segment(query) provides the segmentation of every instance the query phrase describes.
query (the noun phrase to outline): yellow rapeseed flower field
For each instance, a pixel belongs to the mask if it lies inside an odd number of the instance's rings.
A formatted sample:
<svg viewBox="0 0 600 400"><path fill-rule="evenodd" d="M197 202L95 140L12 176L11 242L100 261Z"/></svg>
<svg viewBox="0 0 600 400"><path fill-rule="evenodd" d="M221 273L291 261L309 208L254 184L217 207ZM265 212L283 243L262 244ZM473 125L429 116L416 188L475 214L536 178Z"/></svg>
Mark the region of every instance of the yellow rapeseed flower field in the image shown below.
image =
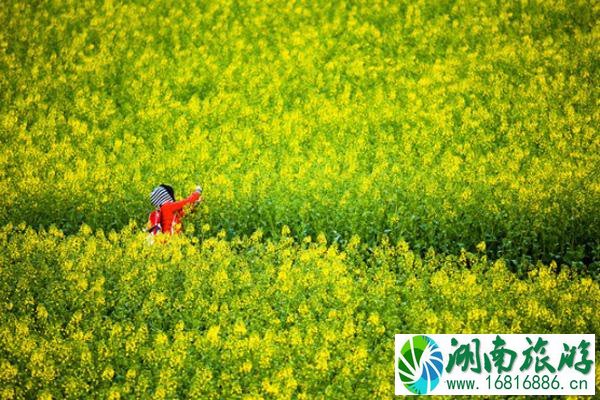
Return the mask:
<svg viewBox="0 0 600 400"><path fill-rule="evenodd" d="M161 245L147 245L144 233L136 233L133 226L126 228L116 237L85 229L65 237L55 228L39 231L10 226L0 229L1 256L0 289L5 295L0 303L0 395L4 398L78 398L89 396L112 398L270 398L392 397L393 388L389 361L395 332L443 333L600 332L600 287L597 282L567 269L556 271L556 266L537 265L527 279L519 279L502 260L491 263L483 256L467 252L460 257L430 253L424 259L402 243L379 245L376 256L365 261L360 242L345 250L326 242L299 243L289 236L276 241L254 238L227 240L214 237L197 244L184 234Z"/></svg>
<svg viewBox="0 0 600 400"><path fill-rule="evenodd" d="M228 0L207 1L7 0L0 5L0 391L0 399L58 398L389 398L394 394L390 361L395 332L462 333L600 333L600 165L599 106L600 3L589 0L332 1ZM160 182L173 185L179 198L201 183L206 201L185 219L184 234L150 244L142 230L151 207L148 193Z"/></svg>
<svg viewBox="0 0 600 400"><path fill-rule="evenodd" d="M454 254L486 241L488 254L509 259L512 267L537 260L584 264L597 263L600 237L599 121L597 71L599 5L594 1L448 2L337 2L223 1L209 2L160 0L152 2L86 1L41 2L8 1L0 11L0 132L3 138L0 159L1 220L39 227L54 223L66 232L76 232L83 221L93 228L118 229L133 219L141 223L150 209L146 194L158 183L171 182L181 196L199 182L205 187L206 206L193 223L208 226L212 235L224 229L229 237L250 234L258 228L275 237L286 224L297 238L322 233L343 245L355 234L375 245L383 235L406 240L419 252L431 247Z"/></svg>

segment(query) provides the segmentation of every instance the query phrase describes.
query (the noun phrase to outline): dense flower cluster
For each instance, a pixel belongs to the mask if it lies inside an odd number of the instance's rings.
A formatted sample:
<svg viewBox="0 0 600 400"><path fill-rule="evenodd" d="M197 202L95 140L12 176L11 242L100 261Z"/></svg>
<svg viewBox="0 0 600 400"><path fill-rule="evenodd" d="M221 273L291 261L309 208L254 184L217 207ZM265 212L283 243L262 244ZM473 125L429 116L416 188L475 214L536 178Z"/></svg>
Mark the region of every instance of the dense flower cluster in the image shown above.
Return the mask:
<svg viewBox="0 0 600 400"><path fill-rule="evenodd" d="M354 233L374 244L384 234L410 242L414 249L456 252L486 240L488 255L503 256L514 264L525 258L589 264L598 260L600 228L599 140L598 71L600 4L590 0L425 2L381 0L355 3L323 1L157 1L148 2L92 1L10 1L0 8L0 209L0 220L46 227L52 222L68 232L76 231L82 222L106 230L125 226L132 217L139 222L148 212L147 192L159 182L171 182L181 194L200 181L205 187L207 206L197 224L209 223L213 234L224 228L230 236L249 234L259 227L271 237L287 224L296 238L322 233L344 244Z"/></svg>
<svg viewBox="0 0 600 400"><path fill-rule="evenodd" d="M600 288L597 282L567 269L558 271L556 265L539 265L524 279L517 279L502 261L489 262L483 254L464 253L455 257L428 253L424 259L412 252L405 242L380 244L368 260L363 260L363 245L356 236L343 252L322 236L297 242L284 233L278 242L262 238L259 231L250 238L227 240L215 236L202 242L181 235L161 244L148 245L145 237L127 228L119 234L94 232L85 225L78 234L64 236L58 229L38 232L26 227L9 227L0 230L0 293L0 398L80 398L87 395L110 398L246 398L377 398L393 396L391 357L395 332L459 333L477 332L600 333Z"/></svg>

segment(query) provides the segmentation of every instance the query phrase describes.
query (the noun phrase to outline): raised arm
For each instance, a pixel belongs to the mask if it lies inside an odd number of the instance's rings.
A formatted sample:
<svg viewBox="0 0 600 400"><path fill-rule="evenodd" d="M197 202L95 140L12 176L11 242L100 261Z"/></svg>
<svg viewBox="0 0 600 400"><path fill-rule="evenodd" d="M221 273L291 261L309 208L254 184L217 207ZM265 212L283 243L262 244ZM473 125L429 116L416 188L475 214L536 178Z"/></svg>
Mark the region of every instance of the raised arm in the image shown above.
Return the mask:
<svg viewBox="0 0 600 400"><path fill-rule="evenodd" d="M178 201L164 204L163 207L165 207L169 208L173 212L181 210L185 205L193 203L200 199L200 192L196 191L194 191L190 196L185 199Z"/></svg>

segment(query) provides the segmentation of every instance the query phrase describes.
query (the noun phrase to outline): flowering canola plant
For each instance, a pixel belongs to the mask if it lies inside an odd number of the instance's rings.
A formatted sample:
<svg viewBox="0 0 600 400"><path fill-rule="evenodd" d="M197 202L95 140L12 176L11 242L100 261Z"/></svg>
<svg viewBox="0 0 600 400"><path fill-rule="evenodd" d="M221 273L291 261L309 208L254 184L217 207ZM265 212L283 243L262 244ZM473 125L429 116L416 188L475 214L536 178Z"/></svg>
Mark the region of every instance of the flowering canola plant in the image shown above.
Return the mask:
<svg viewBox="0 0 600 400"><path fill-rule="evenodd" d="M9 226L0 229L0 289L3 295L0 305L0 398L79 398L92 395L109 398L351 398L392 397L393 391L389 361L395 332L462 333L555 333L600 332L600 287L597 282L566 268L558 272L556 264L540 264L521 280L502 261L490 262L481 252L449 256L430 252L423 258L411 250L406 242L380 244L367 262L363 257L363 244L356 236L344 250L326 242L325 235L299 243L284 233L280 240L265 239L259 232L250 237L231 240L214 236L201 242L182 235L160 245L148 245L145 235L128 226L119 234L92 230L84 225L77 234L65 235L57 228L39 231L30 228Z"/></svg>
<svg viewBox="0 0 600 400"><path fill-rule="evenodd" d="M489 254L506 258L512 266L537 259L588 265L598 262L600 229L600 180L596 169L600 160L598 71L600 4L591 0L437 2L381 0L355 3L323 1L214 1L208 2L160 0L148 3L111 1L9 2L0 9L0 193L0 220L39 227L54 223L67 232L76 232L83 221L93 228L118 229L134 218L139 224L149 211L147 194L158 182L170 182L181 196L197 182L204 184L207 205L194 223L199 227L208 222L212 235L225 228L228 237L251 234L258 228L275 237L286 224L297 238L324 232L329 240L345 243L355 234L374 244L385 234L397 240L403 238L421 252L432 246L439 251L455 253L485 240Z"/></svg>

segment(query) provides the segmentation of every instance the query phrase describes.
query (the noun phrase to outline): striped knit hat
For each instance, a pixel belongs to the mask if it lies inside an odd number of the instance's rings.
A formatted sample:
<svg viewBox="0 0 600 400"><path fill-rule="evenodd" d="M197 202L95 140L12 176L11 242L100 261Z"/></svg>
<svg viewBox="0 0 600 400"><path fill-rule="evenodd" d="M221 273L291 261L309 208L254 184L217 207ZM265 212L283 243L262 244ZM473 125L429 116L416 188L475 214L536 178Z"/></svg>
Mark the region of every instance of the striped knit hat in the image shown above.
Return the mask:
<svg viewBox="0 0 600 400"><path fill-rule="evenodd" d="M156 208L160 208L163 204L167 202L171 202L175 201L174 196L174 192L172 187L167 185L162 184L158 186L151 192L150 197L151 202Z"/></svg>

